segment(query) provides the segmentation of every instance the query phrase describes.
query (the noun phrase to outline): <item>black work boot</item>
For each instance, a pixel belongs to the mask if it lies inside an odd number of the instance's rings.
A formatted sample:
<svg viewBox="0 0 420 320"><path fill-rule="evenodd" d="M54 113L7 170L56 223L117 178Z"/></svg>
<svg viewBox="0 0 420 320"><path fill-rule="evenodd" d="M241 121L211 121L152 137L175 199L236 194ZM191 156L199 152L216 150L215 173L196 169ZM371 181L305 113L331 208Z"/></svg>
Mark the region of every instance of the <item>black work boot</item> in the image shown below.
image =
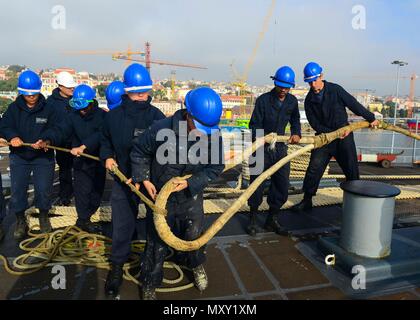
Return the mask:
<svg viewBox="0 0 420 320"><path fill-rule="evenodd" d="M251 236L255 236L257 232L257 225L256 220L258 209L252 208L251 209L250 214L250 218L248 226L246 228L246 232Z"/></svg>
<svg viewBox="0 0 420 320"><path fill-rule="evenodd" d="M75 225L84 231L91 234L101 234L102 230L100 226L100 225L93 223L89 220L83 219L78 218Z"/></svg>
<svg viewBox="0 0 420 320"><path fill-rule="evenodd" d="M5 232L4 231L1 222L0 224L0 241L2 241L3 240L5 236Z"/></svg>
<svg viewBox="0 0 420 320"><path fill-rule="evenodd" d="M312 209L313 206L312 201L312 196L309 196L305 195L302 201L295 205L290 208L291 211L298 212L308 211Z"/></svg>
<svg viewBox="0 0 420 320"><path fill-rule="evenodd" d="M279 210L270 208L270 210L267 218L265 224L265 228L267 231L271 231L276 233L279 235L288 235L288 233L286 229L282 226L280 224L278 221L278 216Z"/></svg>
<svg viewBox="0 0 420 320"><path fill-rule="evenodd" d="M71 200L67 198L61 198L57 201L57 205L60 206L70 206L71 202Z"/></svg>
<svg viewBox="0 0 420 320"><path fill-rule="evenodd" d="M16 213L16 225L14 233L14 239L17 240L21 240L26 236L27 232L27 224L26 220L25 213L23 210L22 212Z"/></svg>
<svg viewBox="0 0 420 320"><path fill-rule="evenodd" d="M142 288L142 299L145 300L157 300L156 292L156 288L146 286Z"/></svg>
<svg viewBox="0 0 420 320"><path fill-rule="evenodd" d="M39 220L40 228L41 233L50 233L52 230L52 228L48 214L50 212L47 210L40 210Z"/></svg>
<svg viewBox="0 0 420 320"><path fill-rule="evenodd" d="M203 291L208 287L208 278L205 270L203 265L200 265L195 268L192 269L194 278L194 283L198 290L202 292Z"/></svg>
<svg viewBox="0 0 420 320"><path fill-rule="evenodd" d="M119 289L122 283L123 279L123 266L122 264L118 264L112 263L111 268L111 269L108 274L107 277L105 285L105 293L106 295L116 297L119 293Z"/></svg>

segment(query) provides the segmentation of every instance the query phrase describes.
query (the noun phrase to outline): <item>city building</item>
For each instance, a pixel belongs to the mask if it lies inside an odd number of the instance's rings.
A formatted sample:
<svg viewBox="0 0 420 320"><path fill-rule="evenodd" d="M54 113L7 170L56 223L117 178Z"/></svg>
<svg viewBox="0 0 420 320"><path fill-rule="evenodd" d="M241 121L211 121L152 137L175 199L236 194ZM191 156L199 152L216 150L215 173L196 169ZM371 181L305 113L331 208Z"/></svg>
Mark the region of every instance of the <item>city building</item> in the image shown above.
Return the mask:
<svg viewBox="0 0 420 320"><path fill-rule="evenodd" d="M7 71L7 67L0 67L0 80L2 81L7 80L7 76L6 71Z"/></svg>
<svg viewBox="0 0 420 320"><path fill-rule="evenodd" d="M68 72L74 76L75 80L78 84L86 84L92 87L95 87L102 84L107 85L113 80L113 76L111 75L107 77L102 76L100 77L83 71L81 72L77 72L73 69L69 68L57 68L59 69L49 70L43 71L40 76L43 83L42 92L46 97L52 94L52 92L57 86L56 82L56 78L59 73L64 71Z"/></svg>
<svg viewBox="0 0 420 320"><path fill-rule="evenodd" d="M182 106L182 103L178 102L174 102L164 101L160 102L156 101L157 102L153 101L153 105L162 111L165 115L165 116L169 116L173 115L176 111L180 110Z"/></svg>
<svg viewBox="0 0 420 320"><path fill-rule="evenodd" d="M239 114L243 114L244 112L244 108L246 105L246 97L241 96L229 95L222 95L221 98L223 105L223 112L222 117L225 119L232 119L233 117L233 113L237 114L237 110L239 110Z"/></svg>

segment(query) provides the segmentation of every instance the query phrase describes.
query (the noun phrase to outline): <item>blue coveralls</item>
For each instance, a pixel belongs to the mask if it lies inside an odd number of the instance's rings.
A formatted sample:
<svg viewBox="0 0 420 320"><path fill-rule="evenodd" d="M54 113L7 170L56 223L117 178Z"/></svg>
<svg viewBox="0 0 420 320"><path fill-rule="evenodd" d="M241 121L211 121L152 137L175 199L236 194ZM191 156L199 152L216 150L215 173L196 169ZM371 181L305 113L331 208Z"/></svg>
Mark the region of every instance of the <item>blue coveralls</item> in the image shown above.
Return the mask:
<svg viewBox="0 0 420 320"><path fill-rule="evenodd" d="M1 171L0 174L0 225L4 219L6 215L6 208L5 201L3 193L3 189L2 180ZM0 128L1 126L1 118L0 120Z"/></svg>
<svg viewBox="0 0 420 320"><path fill-rule="evenodd" d="M2 179L1 174L0 172L0 225L4 219L6 215L6 208L5 201L3 193Z"/></svg>
<svg viewBox="0 0 420 320"><path fill-rule="evenodd" d="M131 169L130 154L133 144L133 139L138 136L146 129L156 121L165 118L164 114L158 109L150 104L151 98L146 102L135 102L130 100L127 95L123 95L121 106L108 112L105 117L101 137L100 158L104 161L109 158L113 158L118 164L118 169L127 177L131 177ZM133 193L125 183L121 183L116 177L112 189L111 197L112 217L112 248L111 261L116 264L124 264L127 260L131 251L131 242L135 232L136 220L138 213L139 198Z"/></svg>
<svg viewBox="0 0 420 320"><path fill-rule="evenodd" d="M279 100L278 95L274 89L262 95L257 99L253 113L248 127L253 131L254 138L256 129L264 129L264 135L275 132L279 135L285 135L286 126L290 123L291 135L296 135L301 136L300 115L299 116L298 102L295 96L288 94L283 102ZM288 192L290 168L290 164L288 163L271 176L271 182L267 200L269 207L277 210L281 208L288 198ZM283 143L276 143L274 150L270 150L270 145L264 145L264 171L269 168L287 155L287 146ZM261 184L259 187L249 199L248 203L252 211L256 211L261 204L263 199L264 184ZM250 179L251 184L258 176L251 174Z"/></svg>
<svg viewBox="0 0 420 320"><path fill-rule="evenodd" d="M305 100L305 110L308 121L312 128L316 131L316 135L332 132L349 124L346 106L354 113L370 122L375 121L375 116L364 107L351 95L340 86L336 84L324 81L324 88L320 94L316 94L311 90L308 94ZM306 198L310 198L316 194L319 184L324 172L332 157L335 157L347 180L359 180L359 174L356 148L352 132L349 136L342 140L336 140L329 144L321 148L312 150L309 166L306 172L304 180L303 188Z"/></svg>
<svg viewBox="0 0 420 320"><path fill-rule="evenodd" d="M30 180L31 172L33 175L33 181L35 192L35 207L42 211L48 211L51 207L51 195L53 183L55 161L54 160L54 151L35 150L29 147L20 147L18 148L10 147L11 198L9 208L11 213L23 215L28 206L27 192ZM23 96L18 96L15 102L10 104L2 119L0 131L2 135L9 141L15 137L19 137L23 142L30 143L34 143L40 139L47 140L47 136L53 145L57 140L56 130L60 120L59 115L53 107L47 104L44 96L40 94L38 103L35 107L31 108L27 106Z"/></svg>
<svg viewBox="0 0 420 320"><path fill-rule="evenodd" d="M72 172L73 164L73 156L69 153L60 151L56 151L56 160L59 167L59 199L70 201L73 194L73 176ZM69 100L72 98L66 98L60 95L59 88L55 88L52 93L47 99L47 103L52 105L60 114L61 119L64 120L68 114L72 112L72 109L69 104ZM60 146L64 148L71 148L71 138L61 142Z"/></svg>
<svg viewBox="0 0 420 320"><path fill-rule="evenodd" d="M136 140L131 154L133 181L138 182L149 180L154 184L158 192L170 178L193 174L188 180L188 188L171 195L167 205L168 214L167 218L168 224L177 236L185 240L195 240L202 234L204 221L203 198L203 192L205 187L222 173L224 168L223 142L221 134L217 133L216 140L209 139L208 149L199 151L207 153L202 157L209 160L202 163L192 164L187 156L190 149L195 145L196 141L187 141L187 133L179 129L181 121L185 123L186 110L179 110L171 117L160 121L147 130ZM169 248L160 238L153 223L153 214L149 211L147 215L147 242L140 275L140 280L145 287L157 288L161 285L163 278L163 264ZM171 129L175 134L175 139L166 141L165 149L176 156L174 163L163 163L159 161L158 150L163 145L164 141L157 141L157 133L163 129ZM178 253L177 262L190 268L195 268L205 262L204 246L200 250L184 253ZM211 141L218 141L218 159L211 164ZM180 154L184 156L184 165L180 160Z"/></svg>
<svg viewBox="0 0 420 320"><path fill-rule="evenodd" d="M106 175L106 170L102 163L96 161L85 157L78 157L73 160L75 205L79 219L86 222L90 221L90 217L94 214L99 207L104 190ZM95 156L99 156L100 140L101 132L106 112L99 108L96 100L94 100L92 109L86 115L82 115L79 111L75 110L68 114L67 118L60 127L61 139L67 141L70 136L72 141L71 148L78 147L82 145L86 145L85 153Z"/></svg>

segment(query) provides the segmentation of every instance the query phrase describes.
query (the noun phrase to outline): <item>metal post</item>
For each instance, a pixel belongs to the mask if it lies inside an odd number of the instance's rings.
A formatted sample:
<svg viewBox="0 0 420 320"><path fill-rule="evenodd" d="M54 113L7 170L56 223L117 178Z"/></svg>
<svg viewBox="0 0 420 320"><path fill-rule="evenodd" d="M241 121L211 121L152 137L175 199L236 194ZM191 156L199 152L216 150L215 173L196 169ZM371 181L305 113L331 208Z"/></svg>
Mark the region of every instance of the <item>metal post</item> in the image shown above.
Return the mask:
<svg viewBox="0 0 420 320"><path fill-rule="evenodd" d="M412 163L414 164L416 161L417 141L416 139L412 139L414 140L413 145L413 158ZM420 118L416 117L416 122L415 133L418 134L418 131L419 119Z"/></svg>
<svg viewBox="0 0 420 320"><path fill-rule="evenodd" d="M394 120L393 124L396 125L397 111L398 104L399 88L399 80L400 68L400 64L398 64L397 67L397 76L396 95L396 100L394 110ZM392 132L392 140L391 149L391 153L394 153L395 134L395 133L396 132Z"/></svg>
<svg viewBox="0 0 420 320"><path fill-rule="evenodd" d="M399 90L399 83L400 67L407 65L408 65L408 63L402 61L396 60L391 63L397 65L397 79L396 96L396 100L394 112L394 123L392 124L396 125L397 111L398 104ZM392 134L392 138L391 153L394 153L395 135L394 131Z"/></svg>

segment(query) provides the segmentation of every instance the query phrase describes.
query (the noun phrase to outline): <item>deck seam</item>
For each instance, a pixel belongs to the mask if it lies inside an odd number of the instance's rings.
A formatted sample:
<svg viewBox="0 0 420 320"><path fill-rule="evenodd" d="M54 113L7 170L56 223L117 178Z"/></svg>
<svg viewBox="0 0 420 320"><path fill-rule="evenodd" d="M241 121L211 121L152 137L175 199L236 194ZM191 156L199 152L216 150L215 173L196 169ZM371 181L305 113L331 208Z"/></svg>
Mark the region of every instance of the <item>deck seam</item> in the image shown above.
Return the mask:
<svg viewBox="0 0 420 320"><path fill-rule="evenodd" d="M246 242L246 246L249 251L256 261L265 274L276 290L281 297L285 300L289 300L283 288L282 288L277 280L260 258L258 256L251 246L247 243Z"/></svg>
<svg viewBox="0 0 420 320"><path fill-rule="evenodd" d="M232 262L227 251L225 250L225 246L222 244L218 244L216 247L220 250L224 258L228 265L229 269L230 269L239 288L242 294L247 300L251 300L252 298L249 294L249 292L247 291L245 286L240 277L238 272L236 268Z"/></svg>

